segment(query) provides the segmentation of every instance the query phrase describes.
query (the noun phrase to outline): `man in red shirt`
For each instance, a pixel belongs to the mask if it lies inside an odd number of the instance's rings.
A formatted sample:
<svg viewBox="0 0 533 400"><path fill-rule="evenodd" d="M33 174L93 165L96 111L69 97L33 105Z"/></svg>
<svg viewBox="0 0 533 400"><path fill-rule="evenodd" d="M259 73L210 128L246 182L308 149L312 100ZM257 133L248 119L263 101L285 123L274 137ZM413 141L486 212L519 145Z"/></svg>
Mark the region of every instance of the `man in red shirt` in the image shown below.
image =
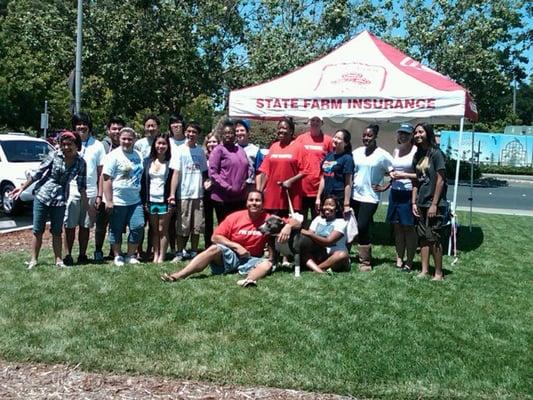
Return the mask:
<svg viewBox="0 0 533 400"><path fill-rule="evenodd" d="M223 274L237 272L242 275L247 275L246 279L241 280L237 283L244 287L256 285L256 281L266 276L272 267L272 260L262 258L265 245L268 241L268 236L262 234L258 229L269 216L263 209L263 196L261 192L253 190L248 193L246 201L246 210L238 211L227 216L215 230L212 237L212 245L192 259L188 265L181 270L170 275L166 274L160 276L162 280L170 282L183 279L192 274L200 272L209 266L213 274ZM298 225L297 221L289 220L278 236L278 241L283 242L288 240L292 227ZM271 248L269 254L272 258L273 252Z"/></svg>
<svg viewBox="0 0 533 400"><path fill-rule="evenodd" d="M303 166L306 173L301 182L303 196L302 209L304 217L307 221L308 215L308 210L311 210L311 214L312 218L316 217L318 212L315 205L320 181L321 167L321 163L327 154L332 151L332 138L322 132L322 128L323 122L321 117L314 116L308 119L309 131L298 136L295 140L295 144L303 149Z"/></svg>

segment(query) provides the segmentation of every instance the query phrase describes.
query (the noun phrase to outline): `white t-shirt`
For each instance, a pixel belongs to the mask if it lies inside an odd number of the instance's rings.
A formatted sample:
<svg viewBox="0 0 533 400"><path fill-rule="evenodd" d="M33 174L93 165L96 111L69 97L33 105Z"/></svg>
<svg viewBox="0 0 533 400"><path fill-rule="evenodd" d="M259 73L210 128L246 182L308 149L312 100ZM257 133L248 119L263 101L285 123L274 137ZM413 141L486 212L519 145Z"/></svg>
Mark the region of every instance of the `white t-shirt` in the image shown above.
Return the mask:
<svg viewBox="0 0 533 400"><path fill-rule="evenodd" d="M110 176L112 180L113 196L113 204L121 206L132 205L141 202L140 196L141 182L141 178L143 170L143 166L141 154L135 150L130 153L126 152L120 147L107 154L104 163L103 170L103 174Z"/></svg>
<svg viewBox="0 0 533 400"><path fill-rule="evenodd" d="M94 138L92 135L86 141L82 141L82 149L77 153L86 161L87 171L87 187L86 192L89 199L97 196L98 192L97 182L98 182L97 168L103 165L105 155L106 155L105 149L102 143ZM70 183L69 197L80 197L75 178Z"/></svg>
<svg viewBox="0 0 533 400"><path fill-rule="evenodd" d="M392 170L392 157L388 152L378 146L371 155L367 157L365 153L366 147L362 146L354 150L352 154L355 166L353 183L352 198L357 201L376 204L379 203L379 193L373 190L372 185L381 184L385 175Z"/></svg>
<svg viewBox="0 0 533 400"><path fill-rule="evenodd" d="M143 159L148 157L150 156L151 148L153 140L152 137L145 137L135 142L134 146L134 150L139 151Z"/></svg>
<svg viewBox="0 0 533 400"><path fill-rule="evenodd" d="M208 168L205 153L202 147L198 146L191 148L186 143L177 147L175 154L171 158L169 167L180 173L180 183L178 187L178 197L182 199L199 199L203 197L203 173L207 172Z"/></svg>
<svg viewBox="0 0 533 400"><path fill-rule="evenodd" d="M255 169L256 157L259 150L259 147L253 144L250 143L245 146L241 146L245 152L248 159L250 168L249 169L249 176L247 180L248 185L249 184L253 184L255 181Z"/></svg>
<svg viewBox="0 0 533 400"><path fill-rule="evenodd" d="M173 156L176 154L177 148L181 145L185 143L185 139L179 140L172 138L170 138L170 142L171 156Z"/></svg>
<svg viewBox="0 0 533 400"><path fill-rule="evenodd" d="M416 146L412 146L411 151L407 154L401 157L399 155L399 149L395 149L393 152L393 156L392 165L394 171L399 172L415 173L412 164L414 155L417 150ZM398 180L393 180L391 188L395 190L399 190L412 191L412 183L411 179L396 179Z"/></svg>
<svg viewBox="0 0 533 400"><path fill-rule="evenodd" d="M316 216L312 221L309 229L319 236L326 238L334 231L340 232L343 236L332 246L327 248L327 253L330 254L336 251L347 251L346 243L347 231L346 232L347 222L343 219L337 218L328 222L323 216Z"/></svg>
<svg viewBox="0 0 533 400"><path fill-rule="evenodd" d="M152 162L149 170L150 180L150 202L157 202L161 203L165 202L164 193L165 189L165 185L167 178L169 169L167 163L161 165L160 169L156 171Z"/></svg>

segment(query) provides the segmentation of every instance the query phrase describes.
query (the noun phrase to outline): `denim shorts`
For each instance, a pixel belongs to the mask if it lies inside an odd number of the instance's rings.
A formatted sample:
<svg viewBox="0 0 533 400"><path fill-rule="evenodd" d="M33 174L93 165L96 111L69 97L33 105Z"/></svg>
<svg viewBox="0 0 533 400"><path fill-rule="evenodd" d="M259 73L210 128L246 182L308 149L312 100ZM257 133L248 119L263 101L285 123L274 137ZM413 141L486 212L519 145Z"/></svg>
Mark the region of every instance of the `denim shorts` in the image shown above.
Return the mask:
<svg viewBox="0 0 533 400"><path fill-rule="evenodd" d="M43 203L36 198L35 197L33 204L33 224L32 233L43 233L45 229L45 225L48 218L50 219L50 230L52 234L56 236L61 235L62 231L64 215L65 215L66 206L49 206Z"/></svg>
<svg viewBox="0 0 533 400"><path fill-rule="evenodd" d="M161 202L149 202L148 205L148 213L152 215L164 215L168 213L168 204Z"/></svg>
<svg viewBox="0 0 533 400"><path fill-rule="evenodd" d="M129 228L128 243L137 244L141 241L144 229L144 215L142 203L138 203L133 205L121 206L114 206L109 216L109 241L111 245L123 242L122 241L122 234L125 230L126 226Z"/></svg>
<svg viewBox="0 0 533 400"><path fill-rule="evenodd" d="M386 222L398 224L405 226L415 226L416 222L412 210L412 202L411 204L412 191L406 190L399 190L391 189L389 197L389 202L386 219Z"/></svg>
<svg viewBox="0 0 533 400"><path fill-rule="evenodd" d="M225 274L238 272L241 275L246 275L260 263L268 260L258 257L239 258L236 252L224 245L220 244L214 244L220 249L222 253L223 266L212 263L210 265L211 271L213 275Z"/></svg>

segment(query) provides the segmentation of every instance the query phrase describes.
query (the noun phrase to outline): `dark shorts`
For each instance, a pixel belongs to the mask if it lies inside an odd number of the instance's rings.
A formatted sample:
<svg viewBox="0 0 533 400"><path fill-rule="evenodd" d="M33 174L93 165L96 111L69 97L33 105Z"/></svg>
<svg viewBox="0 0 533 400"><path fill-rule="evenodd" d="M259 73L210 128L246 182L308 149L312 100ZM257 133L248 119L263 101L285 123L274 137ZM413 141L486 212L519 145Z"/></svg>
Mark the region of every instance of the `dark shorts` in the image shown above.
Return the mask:
<svg viewBox="0 0 533 400"><path fill-rule="evenodd" d="M439 242L443 234L443 230L447 223L447 219L448 207L438 207L436 216L432 218L428 218L427 215L429 208L418 206L420 216L417 223L416 230L419 238L424 241L429 242Z"/></svg>
<svg viewBox="0 0 533 400"><path fill-rule="evenodd" d="M412 210L412 204L411 202L412 192L407 190L390 190L389 202L386 219L388 223L398 224L406 226L415 226L415 219Z"/></svg>

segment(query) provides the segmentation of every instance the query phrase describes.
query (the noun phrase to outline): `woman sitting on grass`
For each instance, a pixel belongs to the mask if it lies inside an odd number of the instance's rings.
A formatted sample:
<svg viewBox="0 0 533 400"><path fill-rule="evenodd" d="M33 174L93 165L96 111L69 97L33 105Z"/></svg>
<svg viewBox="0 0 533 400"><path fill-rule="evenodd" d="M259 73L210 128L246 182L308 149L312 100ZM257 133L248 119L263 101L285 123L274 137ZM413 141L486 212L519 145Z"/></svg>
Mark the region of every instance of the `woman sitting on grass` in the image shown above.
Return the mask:
<svg viewBox="0 0 533 400"><path fill-rule="evenodd" d="M313 271L323 273L329 270L334 271L344 271L349 269L349 256L346 244L347 231L346 233L347 222L342 218L337 218L341 210L336 195L327 195L323 200L321 208L322 214L313 219L309 228L301 230L300 248L302 255L302 262Z"/></svg>

